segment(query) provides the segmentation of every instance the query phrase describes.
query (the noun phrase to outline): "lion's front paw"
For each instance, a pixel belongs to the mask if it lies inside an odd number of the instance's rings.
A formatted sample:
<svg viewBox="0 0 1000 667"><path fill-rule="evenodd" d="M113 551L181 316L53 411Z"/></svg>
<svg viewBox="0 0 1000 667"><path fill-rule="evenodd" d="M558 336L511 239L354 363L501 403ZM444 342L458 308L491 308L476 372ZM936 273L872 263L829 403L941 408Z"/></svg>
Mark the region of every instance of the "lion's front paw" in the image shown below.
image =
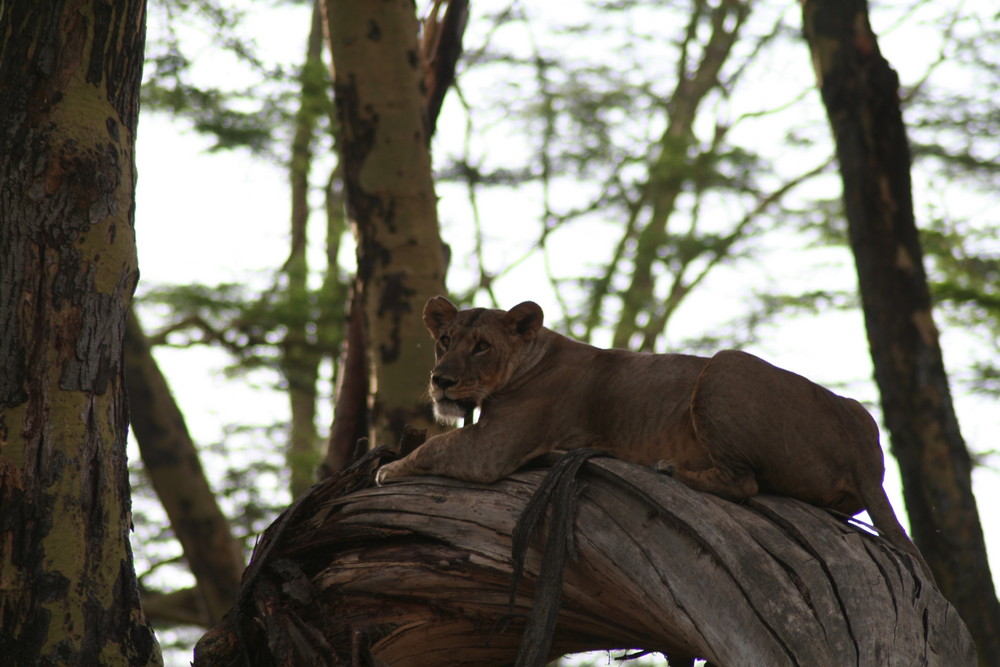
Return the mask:
<svg viewBox="0 0 1000 667"><path fill-rule="evenodd" d="M375 482L377 486L381 486L390 479L401 476L397 471L399 467L399 461L382 465L375 473Z"/></svg>
<svg viewBox="0 0 1000 667"><path fill-rule="evenodd" d="M664 459L658 459L653 465L654 470L669 476L673 476L677 469L676 465L673 461Z"/></svg>

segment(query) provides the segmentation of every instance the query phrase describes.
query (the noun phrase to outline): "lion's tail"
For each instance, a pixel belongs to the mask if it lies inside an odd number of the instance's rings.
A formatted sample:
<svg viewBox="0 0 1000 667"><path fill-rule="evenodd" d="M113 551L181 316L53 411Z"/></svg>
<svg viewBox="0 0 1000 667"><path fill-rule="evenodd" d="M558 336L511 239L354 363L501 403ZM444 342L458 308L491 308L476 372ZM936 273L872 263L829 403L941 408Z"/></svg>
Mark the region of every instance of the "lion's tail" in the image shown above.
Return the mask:
<svg viewBox="0 0 1000 667"><path fill-rule="evenodd" d="M935 580L928 565L919 551L899 522L882 486L868 482L862 484L859 490L874 525L879 531L892 545L909 554L916 560L929 580L934 582Z"/></svg>

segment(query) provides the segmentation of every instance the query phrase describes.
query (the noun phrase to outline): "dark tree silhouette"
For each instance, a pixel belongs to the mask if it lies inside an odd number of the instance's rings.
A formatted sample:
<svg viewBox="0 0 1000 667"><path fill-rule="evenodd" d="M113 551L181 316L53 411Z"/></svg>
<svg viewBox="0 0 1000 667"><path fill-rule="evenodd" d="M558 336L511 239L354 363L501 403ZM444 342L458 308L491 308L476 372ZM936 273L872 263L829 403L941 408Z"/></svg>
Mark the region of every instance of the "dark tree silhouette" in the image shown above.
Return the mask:
<svg viewBox="0 0 1000 667"><path fill-rule="evenodd" d="M1000 607L994 589L971 480L971 462L955 414L931 308L931 300L912 203L909 149L898 96L899 78L881 54L869 23L865 0L803 0L804 29L817 70L817 79L836 140L851 247L854 253L868 337L885 420L891 439L891 450L899 462L912 535L946 597L956 606L976 640L981 665L1000 665Z"/></svg>

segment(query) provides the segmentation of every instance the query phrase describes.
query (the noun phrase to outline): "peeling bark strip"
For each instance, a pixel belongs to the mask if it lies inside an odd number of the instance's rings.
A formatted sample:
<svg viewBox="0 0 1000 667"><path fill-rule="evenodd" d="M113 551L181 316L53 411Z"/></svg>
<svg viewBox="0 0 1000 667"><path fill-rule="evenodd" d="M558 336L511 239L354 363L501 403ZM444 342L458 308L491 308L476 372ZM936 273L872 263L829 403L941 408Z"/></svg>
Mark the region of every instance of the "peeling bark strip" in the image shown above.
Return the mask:
<svg viewBox="0 0 1000 667"><path fill-rule="evenodd" d="M106 2L98 0L10 0L0 10L0 107L0 382L0 575L3 609L0 613L0 655L5 664L159 664L160 652L141 608L128 538L131 521L125 454L127 414L122 366L124 321L138 275L133 230L135 169L133 155L144 42L145 3L141 0Z"/></svg>
<svg viewBox="0 0 1000 667"><path fill-rule="evenodd" d="M824 102L836 140L852 249L855 257L869 342L892 451L899 463L912 534L946 597L951 600L968 624L978 646L982 665L1000 665L1000 609L991 575L977 506L971 487L971 461L958 425L931 311L931 301L912 204L909 149L898 96L899 78L882 56L869 22L865 0L803 0L803 21Z"/></svg>
<svg viewBox="0 0 1000 667"><path fill-rule="evenodd" d="M709 659L718 665L973 665L972 641L958 616L910 559L882 540L795 500L763 496L742 507L692 490L649 469L608 458L587 461L575 476L584 486L563 486L552 512L578 493L572 541L574 558L564 560L561 608L547 659L572 651L627 647ZM496 621L506 615L514 563L511 556L514 527L547 471L525 470L494 485L469 485L438 477L369 489L377 452L300 499L265 532L245 577L239 605L197 645L194 665L238 665L246 657L282 664L422 666L436 664L489 666L513 664L521 648L523 629L516 626L487 640ZM544 536L530 542L513 613L528 616L540 587Z"/></svg>
<svg viewBox="0 0 1000 667"><path fill-rule="evenodd" d="M551 503L551 515L543 560L541 564L532 607L517 656L516 667L542 667L547 663L562 601L563 572L566 566L566 557L578 558L574 537L574 523L577 513L577 500L583 487L577 485L575 477L583 463L590 458L609 455L605 452L581 447L570 452L560 458L542 481L520 515L512 534L512 550L513 568L507 617L512 617L530 543L539 528Z"/></svg>
<svg viewBox="0 0 1000 667"><path fill-rule="evenodd" d="M355 2L351 0L325 0L335 78L334 85L347 206L357 235L359 292L363 305L373 398L371 441L376 444L396 446L404 424L437 430L424 396L428 369L433 365L433 354L420 318L423 303L432 296L445 292L442 245L439 234L429 152L426 103L422 89L422 72L418 42L418 26L412 1Z"/></svg>

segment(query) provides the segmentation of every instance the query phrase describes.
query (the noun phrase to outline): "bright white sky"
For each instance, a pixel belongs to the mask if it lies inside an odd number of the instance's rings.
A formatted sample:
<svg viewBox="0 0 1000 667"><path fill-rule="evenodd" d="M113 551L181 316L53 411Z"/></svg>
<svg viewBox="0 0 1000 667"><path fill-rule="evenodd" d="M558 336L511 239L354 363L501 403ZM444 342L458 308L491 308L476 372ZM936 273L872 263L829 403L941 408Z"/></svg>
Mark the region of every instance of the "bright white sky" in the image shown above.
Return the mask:
<svg viewBox="0 0 1000 667"><path fill-rule="evenodd" d="M142 284L240 281L268 285L268 276L286 260L289 211L287 176L279 167L236 153L206 154L210 141L189 131L184 124L147 114L140 119L137 150L139 170L136 224ZM288 418L285 396L252 385L254 380L267 384L264 377L230 381L219 371L228 361L221 353L197 348L156 352L197 443L220 441L225 423L259 424ZM877 401L860 313L837 313L820 317L797 317L767 329L768 335L752 352L874 406ZM767 255L748 265L721 270L704 294L685 307L679 322L702 322L743 296L731 285L754 279L759 287L833 275L854 283L848 252L825 251L800 261L795 240L775 240ZM282 6L280 11L270 10L254 19L260 45L281 62L297 63L303 53L309 15L305 9ZM524 246L525 239L536 237L537 204L512 200L509 194L483 200L484 222L499 248ZM996 448L996 434L1000 432L1000 412L993 403L956 391L961 427L974 452ZM498 285L498 295L507 307L525 299L536 300L553 313L557 305L548 290L540 257L535 257ZM1000 575L1000 517L989 508L997 506L1000 475L993 469L976 469L974 482L995 576ZM461 234L469 213L462 190L440 187L441 215L444 239L453 245L455 258L467 257L469 239ZM912 32L904 42L890 34L880 39L884 55L900 70L904 85L921 71L931 49L912 50ZM606 253L599 240L566 237L566 263ZM906 523L895 462L887 457L886 488L900 518ZM951 331L944 339L946 363L959 360L973 339ZM450 95L439 128L453 128L460 136L465 122ZM807 51L803 45L800 63L789 63L785 76L811 77ZM320 230L316 224L314 256L320 265ZM463 281L461 263L453 269L453 280ZM486 146L488 150L505 150L503 140ZM839 188L838 179L825 179L823 186ZM687 333L682 324L672 335L680 339ZM461 140L444 136L440 147ZM991 201L993 219L1000 217L997 205ZM493 260L499 265L506 260L502 254ZM157 319L149 312L147 325Z"/></svg>

